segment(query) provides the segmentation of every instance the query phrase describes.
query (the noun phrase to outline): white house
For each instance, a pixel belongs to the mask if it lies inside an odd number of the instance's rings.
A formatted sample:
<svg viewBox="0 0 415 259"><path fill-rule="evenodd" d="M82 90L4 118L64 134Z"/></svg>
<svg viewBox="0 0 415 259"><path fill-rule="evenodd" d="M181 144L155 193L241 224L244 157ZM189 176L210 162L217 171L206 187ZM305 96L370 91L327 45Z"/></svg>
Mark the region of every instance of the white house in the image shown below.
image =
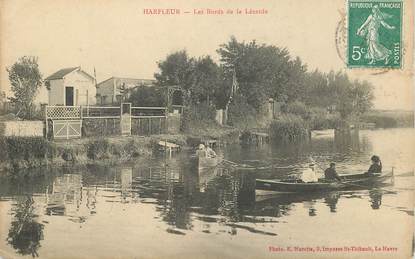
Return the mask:
<svg viewBox="0 0 415 259"><path fill-rule="evenodd" d="M123 95L128 97L128 96L132 89L138 86L150 86L154 85L156 81L152 79L140 79L130 78L112 77L108 79L101 82L97 85L97 102L104 105L111 105L120 104Z"/></svg>
<svg viewBox="0 0 415 259"><path fill-rule="evenodd" d="M96 105L96 89L94 77L85 72L79 67L73 67L71 68L64 68L54 73L45 79L45 84L48 90L48 105L80 106L78 105Z"/></svg>

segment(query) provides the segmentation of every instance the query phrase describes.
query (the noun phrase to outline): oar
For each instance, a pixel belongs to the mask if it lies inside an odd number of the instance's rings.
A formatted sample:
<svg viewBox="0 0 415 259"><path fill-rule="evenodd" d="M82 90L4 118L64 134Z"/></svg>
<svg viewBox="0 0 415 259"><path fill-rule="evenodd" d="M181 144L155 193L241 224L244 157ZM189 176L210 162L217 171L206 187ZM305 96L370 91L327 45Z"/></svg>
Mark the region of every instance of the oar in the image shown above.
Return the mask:
<svg viewBox="0 0 415 259"><path fill-rule="evenodd" d="M351 186L359 187L362 188L366 189L370 186L355 184L356 183L340 182L339 183ZM376 188L378 189L388 193L396 194L398 192L394 191L390 191L380 188Z"/></svg>
<svg viewBox="0 0 415 259"><path fill-rule="evenodd" d="M407 177L414 176L414 171L412 170L413 171L409 171L399 174L395 175L395 177Z"/></svg>

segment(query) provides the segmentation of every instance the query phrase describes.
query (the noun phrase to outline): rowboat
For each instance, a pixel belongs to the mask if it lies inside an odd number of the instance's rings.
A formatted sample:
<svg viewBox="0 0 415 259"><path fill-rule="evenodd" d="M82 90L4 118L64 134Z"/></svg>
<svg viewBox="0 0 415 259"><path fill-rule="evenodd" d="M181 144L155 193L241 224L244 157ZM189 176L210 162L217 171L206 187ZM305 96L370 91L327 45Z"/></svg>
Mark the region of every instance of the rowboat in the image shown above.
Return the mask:
<svg viewBox="0 0 415 259"><path fill-rule="evenodd" d="M317 182L304 183L300 180L296 179L282 180L256 179L256 189L260 190L264 190L280 192L306 192L327 191L349 189L363 188L368 189L380 185L393 178L393 171L377 176L370 176L364 173L362 174L356 174L346 175L340 176L342 182L331 182L321 179Z"/></svg>

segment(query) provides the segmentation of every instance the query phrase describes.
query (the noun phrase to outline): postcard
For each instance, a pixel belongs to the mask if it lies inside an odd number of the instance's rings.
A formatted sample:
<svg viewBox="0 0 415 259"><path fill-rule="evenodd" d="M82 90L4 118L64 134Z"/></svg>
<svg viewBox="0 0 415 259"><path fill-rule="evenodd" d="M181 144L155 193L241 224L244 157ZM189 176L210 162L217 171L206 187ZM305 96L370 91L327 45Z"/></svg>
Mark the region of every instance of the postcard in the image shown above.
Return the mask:
<svg viewBox="0 0 415 259"><path fill-rule="evenodd" d="M204 0L71 0L0 0L0 258L78 259L83 258L378 258L413 258L414 236L414 170L415 166L414 93L414 2L409 0Z"/></svg>

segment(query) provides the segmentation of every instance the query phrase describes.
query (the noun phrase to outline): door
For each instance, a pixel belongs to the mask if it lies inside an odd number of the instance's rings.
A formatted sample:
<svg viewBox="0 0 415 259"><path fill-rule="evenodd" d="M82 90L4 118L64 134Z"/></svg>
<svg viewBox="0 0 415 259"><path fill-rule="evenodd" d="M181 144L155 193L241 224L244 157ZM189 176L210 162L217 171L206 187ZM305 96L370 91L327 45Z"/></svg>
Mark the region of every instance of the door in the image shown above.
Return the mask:
<svg viewBox="0 0 415 259"><path fill-rule="evenodd" d="M74 106L74 87L70 87L68 86L66 87L65 88L65 105L68 106Z"/></svg>

